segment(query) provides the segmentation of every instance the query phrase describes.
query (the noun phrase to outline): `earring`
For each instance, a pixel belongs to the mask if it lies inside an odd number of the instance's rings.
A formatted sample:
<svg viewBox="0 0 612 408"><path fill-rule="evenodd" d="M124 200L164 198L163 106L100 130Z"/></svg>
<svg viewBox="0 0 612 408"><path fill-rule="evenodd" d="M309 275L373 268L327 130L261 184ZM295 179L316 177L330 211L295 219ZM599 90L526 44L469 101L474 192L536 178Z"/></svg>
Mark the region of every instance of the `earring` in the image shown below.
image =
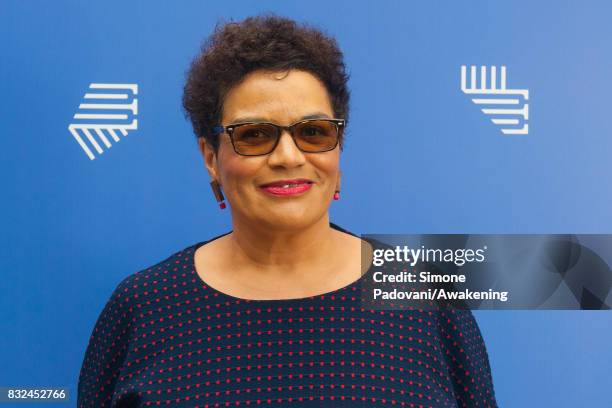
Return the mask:
<svg viewBox="0 0 612 408"><path fill-rule="evenodd" d="M333 198L335 200L339 200L340 198L340 187L341 173L339 170L339 174L336 189L334 193Z"/></svg>
<svg viewBox="0 0 612 408"><path fill-rule="evenodd" d="M222 193L221 188L219 184L216 180L212 180L210 183L212 189L216 199L219 204L220 209L225 209L226 205L224 201L224 197Z"/></svg>

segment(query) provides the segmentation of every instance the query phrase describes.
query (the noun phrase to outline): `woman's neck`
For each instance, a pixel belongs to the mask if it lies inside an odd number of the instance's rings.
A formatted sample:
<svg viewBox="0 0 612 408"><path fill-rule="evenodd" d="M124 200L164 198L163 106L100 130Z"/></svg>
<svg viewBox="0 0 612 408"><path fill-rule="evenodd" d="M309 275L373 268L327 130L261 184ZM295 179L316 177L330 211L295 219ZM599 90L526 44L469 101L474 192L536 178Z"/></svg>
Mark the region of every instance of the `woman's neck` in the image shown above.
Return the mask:
<svg viewBox="0 0 612 408"><path fill-rule="evenodd" d="M233 232L228 236L234 260L239 263L247 263L257 269L284 272L311 267L320 267L322 263L331 261L330 255L338 245L338 232L329 226L329 217L327 214L313 224L298 228L285 229L281 228L271 228L253 223L240 222L238 218L233 218Z"/></svg>

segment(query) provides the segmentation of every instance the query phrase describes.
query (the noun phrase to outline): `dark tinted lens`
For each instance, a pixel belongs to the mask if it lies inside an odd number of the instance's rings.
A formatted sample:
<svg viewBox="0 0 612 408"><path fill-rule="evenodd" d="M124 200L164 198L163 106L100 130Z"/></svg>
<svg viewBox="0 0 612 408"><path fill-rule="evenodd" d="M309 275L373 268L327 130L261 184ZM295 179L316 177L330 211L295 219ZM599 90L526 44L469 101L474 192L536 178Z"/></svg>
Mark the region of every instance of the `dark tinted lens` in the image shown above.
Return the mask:
<svg viewBox="0 0 612 408"><path fill-rule="evenodd" d="M240 154L253 155L267 154L271 151L276 141L277 135L277 131L273 126L265 124L247 124L243 125L240 125L235 128L233 134L234 146Z"/></svg>
<svg viewBox="0 0 612 408"><path fill-rule="evenodd" d="M324 120L310 120L296 125L295 132L295 136L297 144L303 151L314 152L324 151L333 149L336 145L338 140L338 130L335 123Z"/></svg>

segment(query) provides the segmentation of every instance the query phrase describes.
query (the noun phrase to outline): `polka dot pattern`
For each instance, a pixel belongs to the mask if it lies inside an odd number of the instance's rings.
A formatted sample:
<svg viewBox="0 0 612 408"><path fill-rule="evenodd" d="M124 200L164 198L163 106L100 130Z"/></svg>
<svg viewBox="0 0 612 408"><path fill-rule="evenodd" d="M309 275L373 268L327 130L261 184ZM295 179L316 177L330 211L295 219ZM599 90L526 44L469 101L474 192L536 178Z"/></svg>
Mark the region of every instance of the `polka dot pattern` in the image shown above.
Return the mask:
<svg viewBox="0 0 612 408"><path fill-rule="evenodd" d="M205 408L275 406L310 407L496 407L488 357L481 335L471 311L372 310L361 307L362 280L326 294L298 299L274 300L249 300L232 297L207 286L197 275L194 265L194 251L209 240L185 248L156 265L128 276L115 289L96 322L84 357L78 384L78 407L200 407Z"/></svg>

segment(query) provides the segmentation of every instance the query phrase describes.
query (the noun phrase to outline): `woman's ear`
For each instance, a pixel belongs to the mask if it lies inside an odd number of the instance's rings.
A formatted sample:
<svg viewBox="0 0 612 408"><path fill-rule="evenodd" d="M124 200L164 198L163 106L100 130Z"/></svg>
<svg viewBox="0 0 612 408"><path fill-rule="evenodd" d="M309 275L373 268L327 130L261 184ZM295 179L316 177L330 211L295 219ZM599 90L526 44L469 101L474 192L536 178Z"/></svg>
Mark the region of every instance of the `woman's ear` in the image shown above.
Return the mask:
<svg viewBox="0 0 612 408"><path fill-rule="evenodd" d="M204 159L204 162L210 177L211 177L211 180L215 180L219 181L217 174L217 161L216 154L213 148L207 141L205 137L199 137L198 142L201 153Z"/></svg>

